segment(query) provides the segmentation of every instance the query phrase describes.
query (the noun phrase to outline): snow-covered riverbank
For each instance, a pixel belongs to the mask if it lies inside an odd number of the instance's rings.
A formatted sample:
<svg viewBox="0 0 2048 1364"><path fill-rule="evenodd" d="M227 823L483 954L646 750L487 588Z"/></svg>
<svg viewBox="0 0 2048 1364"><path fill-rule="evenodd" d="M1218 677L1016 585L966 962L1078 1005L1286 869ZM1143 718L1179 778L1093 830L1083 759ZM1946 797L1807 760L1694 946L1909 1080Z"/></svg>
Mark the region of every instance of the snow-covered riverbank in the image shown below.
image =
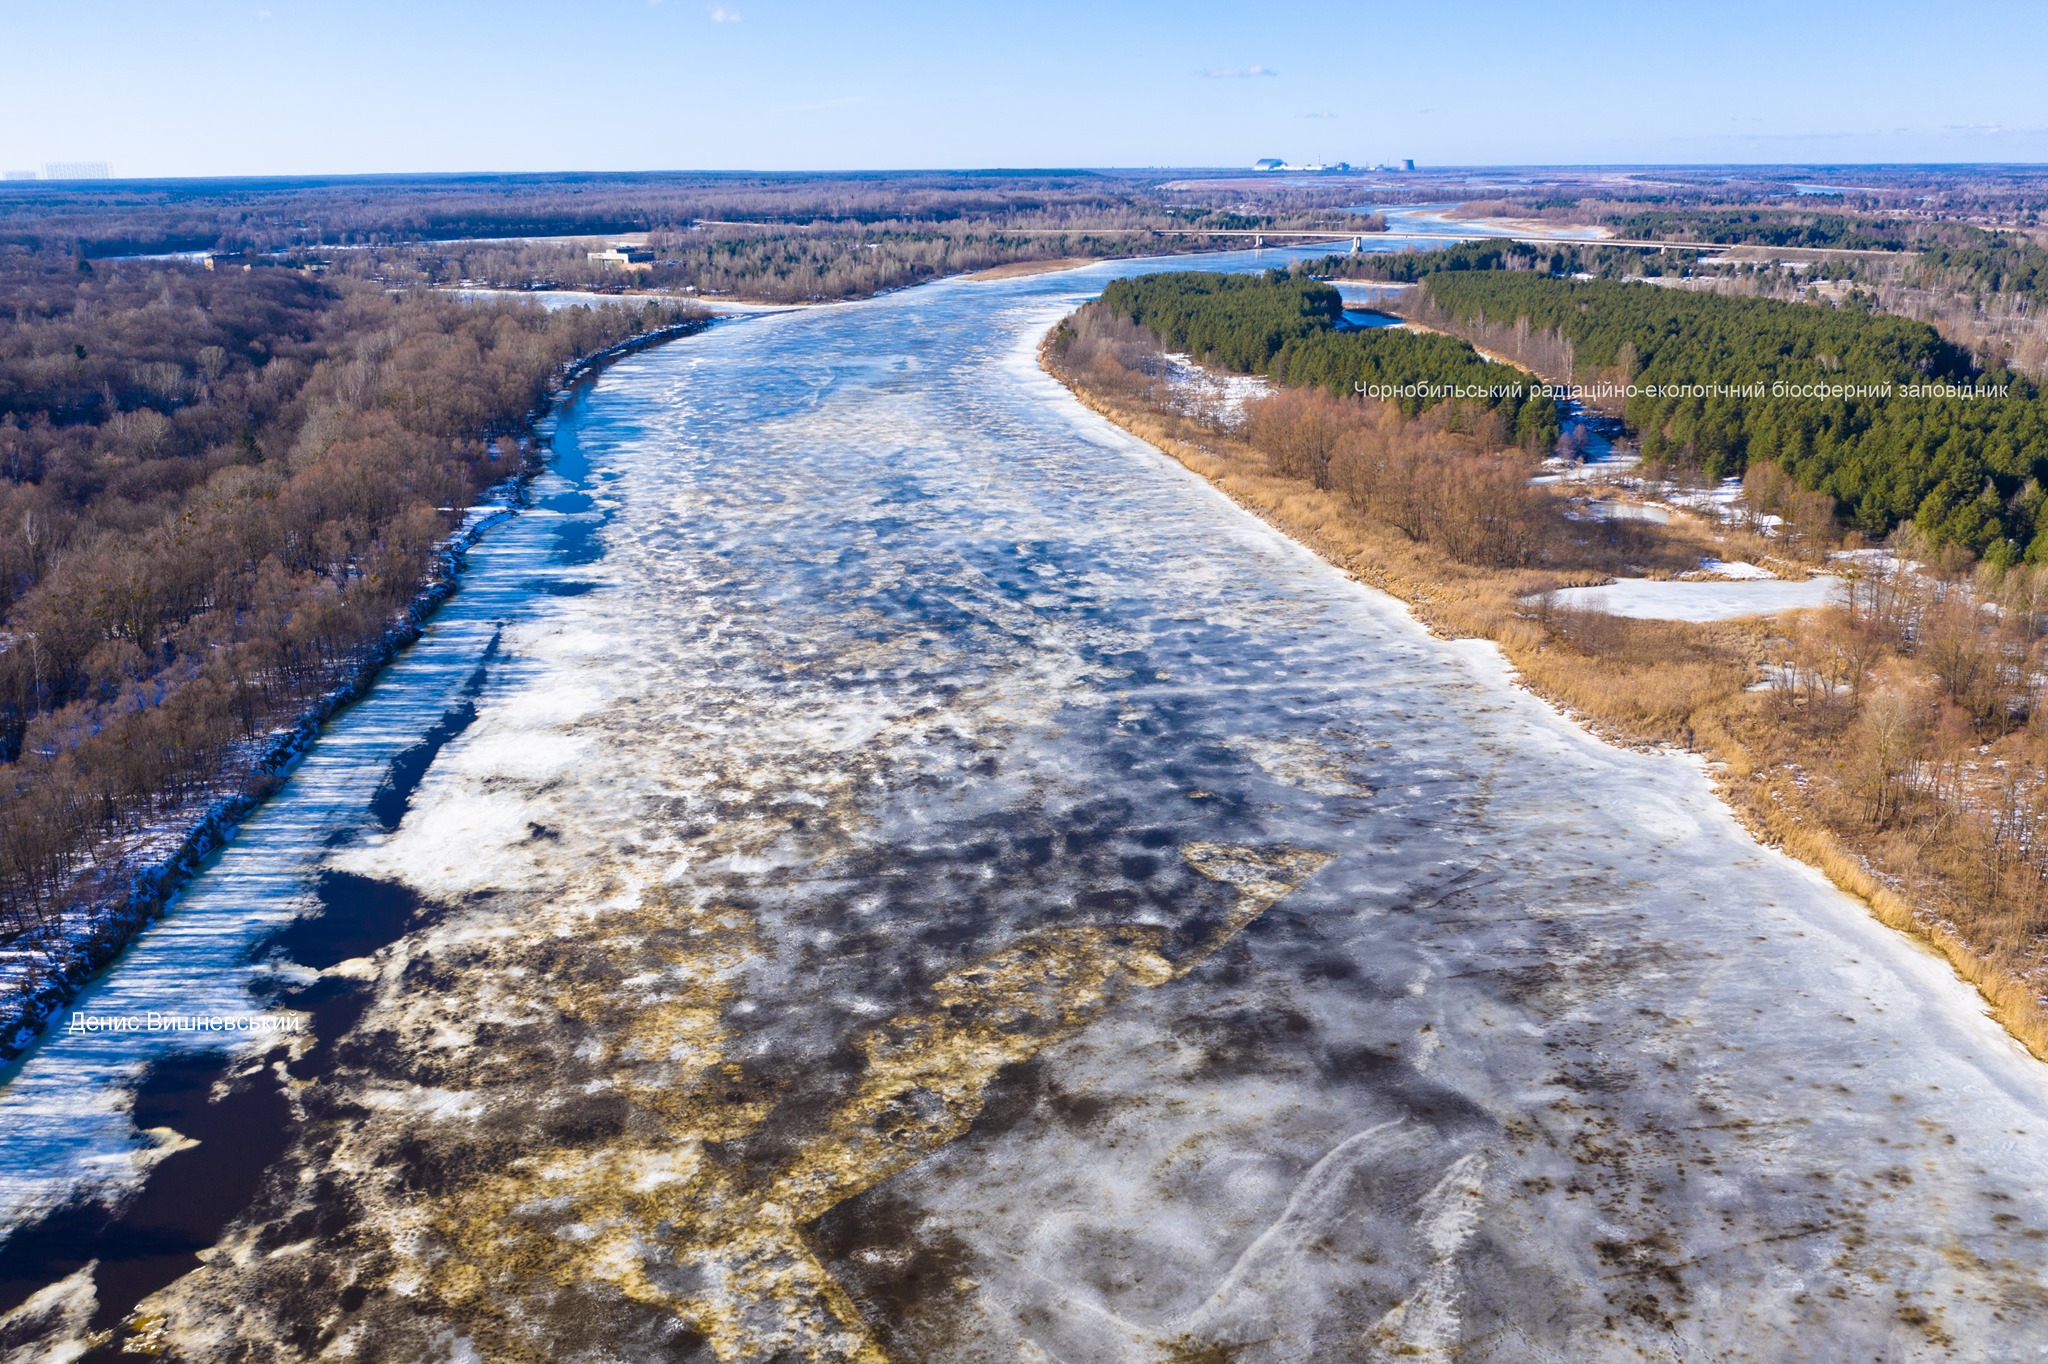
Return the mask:
<svg viewBox="0 0 2048 1364"><path fill-rule="evenodd" d="M104 901L76 906L62 918L11 942L0 954L0 1082L10 1062L31 1045L55 1013L121 952L266 798L270 782L290 770L330 719L360 698L397 653L418 639L428 619L456 589L468 552L487 528L519 509L532 469L525 464L526 447L507 438L519 470L488 490L438 546L428 573L402 616L289 726L258 742L244 769L220 774L215 798L161 815L155 827L134 838L100 879L114 890ZM702 329L707 323L700 318L656 329L570 363L550 387L545 404L526 419L530 428L574 386L621 357Z"/></svg>

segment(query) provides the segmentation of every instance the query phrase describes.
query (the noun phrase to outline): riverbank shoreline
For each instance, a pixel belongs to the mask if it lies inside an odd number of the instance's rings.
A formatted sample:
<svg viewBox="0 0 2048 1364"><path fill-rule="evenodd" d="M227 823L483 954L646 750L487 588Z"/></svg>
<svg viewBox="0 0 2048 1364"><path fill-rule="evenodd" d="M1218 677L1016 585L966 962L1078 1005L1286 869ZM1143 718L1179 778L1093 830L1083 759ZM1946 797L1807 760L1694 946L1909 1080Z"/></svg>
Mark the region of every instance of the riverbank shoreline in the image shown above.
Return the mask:
<svg viewBox="0 0 2048 1364"><path fill-rule="evenodd" d="M1661 727L1619 705L1562 650L1549 627L1523 617L1527 572L1460 568L1464 581L1451 582L1435 572L1421 546L1395 547L1314 485L1253 467L1258 458L1247 444L1231 453L1213 448L1232 442L1204 432L1199 440L1169 413L1139 409L1091 387L1056 362L1053 347L1057 323L1043 337L1037 350L1040 366L1083 406L1182 465L1262 522L1353 578L1397 598L1433 635L1486 640L1497 647L1521 687L1603 742L1637 750L1670 749L1701 760L1719 801L1755 840L1814 869L1912 944L1937 956L1981 999L1990 1017L2034 1059L2048 1061L2048 1019L2031 982L1964 938L1934 904L1923 905L1804 806L1809 797L1802 774L1747 733L1759 720L1741 708L1747 677L1716 704L1694 705L1680 729ZM1761 618L1694 626L1752 666L1769 667ZM1654 666L1637 674L1645 688L1669 681L1677 690L1693 679L1659 677Z"/></svg>
<svg viewBox="0 0 2048 1364"><path fill-rule="evenodd" d="M570 362L552 382L542 403L526 416L514 436L525 456L519 469L489 489L435 551L429 575L385 634L291 725L265 741L239 780L240 788L186 814L163 821L175 841L169 854L122 864L103 879L122 888L113 899L93 906L83 927L54 929L48 942L30 947L48 954L47 964L27 967L0 998L0 1085L29 1053L56 1016L110 966L148 925L171 910L179 894L283 783L326 726L369 692L386 668L426 630L438 608L459 589L467 553L489 529L520 510L525 489L546 464L535 428L579 388L617 360L706 329L714 319L699 317L650 331Z"/></svg>
<svg viewBox="0 0 2048 1364"><path fill-rule="evenodd" d="M991 281L1024 277L1078 268L1108 260L1124 259L1126 257L1105 256L1101 257L1065 257L1014 262L965 273L958 278L974 281Z"/></svg>
<svg viewBox="0 0 2048 1364"><path fill-rule="evenodd" d="M544 298L555 294L586 294L607 300L649 300L698 305L714 312L722 306L753 312L768 310L806 310L862 302L949 280L992 282L1026 277L1139 258L1125 253L1094 256L1075 256L1014 261L982 269L947 273L867 293L838 298L776 299L742 293L686 294L657 289L623 288L616 291L581 289L536 289L467 283L443 288L464 295ZM1220 245L1211 252L1224 252L1235 248Z"/></svg>

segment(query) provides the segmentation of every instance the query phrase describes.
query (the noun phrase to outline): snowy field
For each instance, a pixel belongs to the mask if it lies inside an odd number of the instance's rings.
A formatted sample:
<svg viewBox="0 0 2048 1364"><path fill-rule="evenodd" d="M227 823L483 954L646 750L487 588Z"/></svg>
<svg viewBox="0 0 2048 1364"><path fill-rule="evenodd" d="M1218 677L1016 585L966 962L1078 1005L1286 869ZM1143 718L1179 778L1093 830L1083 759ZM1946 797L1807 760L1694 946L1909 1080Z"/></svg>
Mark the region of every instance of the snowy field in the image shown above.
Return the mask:
<svg viewBox="0 0 2048 1364"><path fill-rule="evenodd" d="M1749 575L1729 580L1672 580L1622 579L1607 585L1559 590L1552 595L1558 605L1593 610L1626 617L1703 622L1770 614L1841 602L1843 580L1820 574L1801 582Z"/></svg>
<svg viewBox="0 0 2048 1364"><path fill-rule="evenodd" d="M1175 408L1189 417L1235 427L1244 420L1246 405L1272 393L1271 383L1261 375L1241 375L1211 371L1183 353L1169 353L1163 356L1168 366L1167 378Z"/></svg>

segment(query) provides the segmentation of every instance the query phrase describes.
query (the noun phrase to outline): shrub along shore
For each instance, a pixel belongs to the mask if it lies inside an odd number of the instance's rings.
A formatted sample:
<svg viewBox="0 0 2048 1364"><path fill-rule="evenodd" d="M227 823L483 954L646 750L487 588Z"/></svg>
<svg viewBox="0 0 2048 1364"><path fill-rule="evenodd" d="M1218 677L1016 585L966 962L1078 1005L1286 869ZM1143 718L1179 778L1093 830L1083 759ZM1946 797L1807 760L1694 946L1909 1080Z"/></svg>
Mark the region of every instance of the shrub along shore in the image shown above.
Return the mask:
<svg viewBox="0 0 2048 1364"><path fill-rule="evenodd" d="M1724 799L1758 837L1819 868L1889 924L1933 946L1985 995L1998 1019L2038 1056L2048 1057L2042 945L2048 936L2048 717L2033 690L2048 633L2048 569L1980 564L1905 527L1892 536L1896 557L1864 557L1851 568L1847 606L1702 624L1626 618L1559 606L1554 589L1626 576L1674 577L1710 558L1753 561L1794 577L1824 565L1840 534L1832 514L1797 504L1813 496L1769 460L1750 469L1746 527L1676 515L1671 524L1586 518L1566 485L1532 486L1535 457L1516 446L1499 414L1480 404L1448 402L1420 411L1297 383L1247 405L1241 418L1192 410L1164 350L1191 339L1107 293L1050 332L1040 358L1086 405L1174 457L1255 514L1361 580L1401 598L1436 633L1494 640L1532 690L1609 740L1636 746L1674 746L1705 755Z"/></svg>

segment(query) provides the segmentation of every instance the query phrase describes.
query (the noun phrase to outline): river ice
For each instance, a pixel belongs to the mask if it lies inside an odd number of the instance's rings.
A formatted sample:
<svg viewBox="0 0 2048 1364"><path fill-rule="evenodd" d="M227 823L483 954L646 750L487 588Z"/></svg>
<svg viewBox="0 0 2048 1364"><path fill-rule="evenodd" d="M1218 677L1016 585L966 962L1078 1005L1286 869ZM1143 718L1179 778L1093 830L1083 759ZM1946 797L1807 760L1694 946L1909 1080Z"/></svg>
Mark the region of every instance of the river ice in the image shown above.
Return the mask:
<svg viewBox="0 0 2048 1364"><path fill-rule="evenodd" d="M1946 967L1738 828L1692 760L1607 748L1519 689L1491 646L1445 641L1077 404L1035 366L1037 337L1108 277L1152 262L1001 281L941 283L853 306L751 317L619 363L562 425L573 478L541 489L556 505L504 528L447 614L102 988L134 1004L202 979L231 994L251 979L225 945L198 956L176 937L298 913L319 868L403 884L434 907L400 942L336 971L361 982L368 1007L317 1078L295 1084L293 1149L209 1262L145 1303L155 1344L185 1358L631 1358L1064 1361L2048 1358L2048 1072L2014 1046ZM142 1055L60 1035L0 1094L0 1190L17 1212L88 1172L114 1191L142 1151L105 1086ZM362 815L395 750L432 723L496 637L474 721L442 750L393 831ZM76 1279L44 1295L53 1334L80 1318Z"/></svg>

